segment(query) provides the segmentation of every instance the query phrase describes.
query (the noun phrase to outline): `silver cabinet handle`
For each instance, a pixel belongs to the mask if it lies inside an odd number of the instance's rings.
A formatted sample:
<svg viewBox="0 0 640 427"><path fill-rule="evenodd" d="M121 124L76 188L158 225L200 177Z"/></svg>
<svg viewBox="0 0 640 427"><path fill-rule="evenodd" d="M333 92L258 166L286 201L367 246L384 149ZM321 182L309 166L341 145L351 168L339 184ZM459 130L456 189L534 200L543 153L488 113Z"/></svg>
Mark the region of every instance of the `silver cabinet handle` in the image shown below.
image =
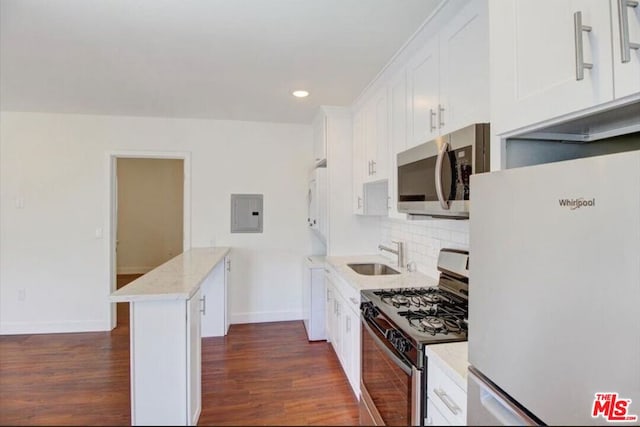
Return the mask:
<svg viewBox="0 0 640 427"><path fill-rule="evenodd" d="M434 392L451 412L455 415L462 411L461 410L449 397L445 391L441 389L435 388L433 390Z"/></svg>
<svg viewBox="0 0 640 427"><path fill-rule="evenodd" d="M445 210L449 210L449 205L447 201L444 197L444 192L442 186L442 180L441 176L442 168L442 164L449 145L448 142L444 142L439 153L437 157L435 171L436 191L439 202L441 207Z"/></svg>
<svg viewBox="0 0 640 427"><path fill-rule="evenodd" d="M358 203L357 205L358 209L362 207L362 197L358 196Z"/></svg>
<svg viewBox="0 0 640 427"><path fill-rule="evenodd" d="M230 260L231 259L227 260L227 271L230 272L231 270L231 262Z"/></svg>
<svg viewBox="0 0 640 427"><path fill-rule="evenodd" d="M432 109L430 109L430 131L433 132L436 128L435 122L436 112Z"/></svg>
<svg viewBox="0 0 640 427"><path fill-rule="evenodd" d="M388 196L387 205L387 209L391 209L391 198L392 197Z"/></svg>
<svg viewBox="0 0 640 427"><path fill-rule="evenodd" d="M630 62L631 56L631 49L640 49L640 43L630 43L629 35L628 8L634 8L638 7L638 1L630 0L617 0L618 8L619 28L620 36L621 58L621 62L624 63Z"/></svg>
<svg viewBox="0 0 640 427"><path fill-rule="evenodd" d="M346 316L346 331L349 332L351 331L351 320L350 316Z"/></svg>
<svg viewBox="0 0 640 427"><path fill-rule="evenodd" d="M368 175L371 176L372 174L372 161L369 161L368 164Z"/></svg>
<svg viewBox="0 0 640 427"><path fill-rule="evenodd" d="M579 81L584 79L584 69L593 69L593 64L584 62L583 47L583 32L592 32L592 26L587 26L582 24L582 11L578 11L574 13L574 30L575 52L576 80Z"/></svg>
<svg viewBox="0 0 640 427"><path fill-rule="evenodd" d="M202 315L206 315L206 295L204 295L201 299L200 297L201 306L200 313L201 311Z"/></svg>
<svg viewBox="0 0 640 427"><path fill-rule="evenodd" d="M439 115L439 128L441 128L445 126L444 118L444 114L445 108L440 104L438 105Z"/></svg>
<svg viewBox="0 0 640 427"><path fill-rule="evenodd" d="M377 173L376 168L376 166L377 162L373 160L371 162L372 171L372 175L375 175Z"/></svg>

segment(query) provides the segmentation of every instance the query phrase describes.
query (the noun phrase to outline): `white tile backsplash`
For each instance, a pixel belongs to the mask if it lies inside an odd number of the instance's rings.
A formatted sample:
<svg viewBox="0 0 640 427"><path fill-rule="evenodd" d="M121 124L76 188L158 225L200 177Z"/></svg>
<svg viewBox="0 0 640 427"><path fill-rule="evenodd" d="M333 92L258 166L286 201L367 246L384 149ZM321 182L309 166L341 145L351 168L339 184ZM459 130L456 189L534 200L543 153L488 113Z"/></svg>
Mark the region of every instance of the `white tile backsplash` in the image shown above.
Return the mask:
<svg viewBox="0 0 640 427"><path fill-rule="evenodd" d="M468 250L469 242L469 220L463 220L404 220L384 218L380 221L381 233L381 241L387 244L394 240L406 242L407 254L406 258L407 262L415 262L417 269L421 272L435 278L439 276L437 269L437 258L441 248L451 248ZM395 261L395 256L385 252L384 255Z"/></svg>

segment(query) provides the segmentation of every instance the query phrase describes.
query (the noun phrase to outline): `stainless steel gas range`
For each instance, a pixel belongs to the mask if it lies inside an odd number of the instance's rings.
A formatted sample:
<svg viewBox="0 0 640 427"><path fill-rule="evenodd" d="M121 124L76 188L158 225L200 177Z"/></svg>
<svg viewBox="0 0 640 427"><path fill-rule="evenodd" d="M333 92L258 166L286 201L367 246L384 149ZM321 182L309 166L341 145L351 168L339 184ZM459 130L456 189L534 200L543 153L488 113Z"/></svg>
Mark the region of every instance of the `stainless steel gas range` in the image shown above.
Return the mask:
<svg viewBox="0 0 640 427"><path fill-rule="evenodd" d="M402 425L423 426L426 415L427 402L426 383L427 361L424 350L426 345L467 340L468 286L468 252L450 249L441 249L438 261L438 269L441 273L437 287L365 290L361 292L361 323L362 331L360 425Z"/></svg>

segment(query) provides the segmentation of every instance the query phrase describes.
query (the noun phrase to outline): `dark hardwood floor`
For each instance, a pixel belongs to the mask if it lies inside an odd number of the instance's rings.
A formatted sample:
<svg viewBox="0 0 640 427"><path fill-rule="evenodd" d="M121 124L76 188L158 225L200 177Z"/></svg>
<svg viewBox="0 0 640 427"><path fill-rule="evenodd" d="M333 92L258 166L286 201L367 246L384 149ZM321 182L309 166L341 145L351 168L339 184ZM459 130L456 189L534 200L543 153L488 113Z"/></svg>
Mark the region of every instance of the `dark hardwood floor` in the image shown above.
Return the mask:
<svg viewBox="0 0 640 427"><path fill-rule="evenodd" d="M200 425L358 425L358 413L357 402L335 354L327 342L308 343L302 321L257 324L232 325L226 338L204 338L202 359L203 379L203 409L200 419Z"/></svg>
<svg viewBox="0 0 640 427"><path fill-rule="evenodd" d="M232 325L227 337L202 339L202 410L199 425L358 425L357 404L335 354L326 342L308 343L302 321L256 324ZM118 307L118 326L112 332L0 336L0 425L130 425L129 341L128 304Z"/></svg>

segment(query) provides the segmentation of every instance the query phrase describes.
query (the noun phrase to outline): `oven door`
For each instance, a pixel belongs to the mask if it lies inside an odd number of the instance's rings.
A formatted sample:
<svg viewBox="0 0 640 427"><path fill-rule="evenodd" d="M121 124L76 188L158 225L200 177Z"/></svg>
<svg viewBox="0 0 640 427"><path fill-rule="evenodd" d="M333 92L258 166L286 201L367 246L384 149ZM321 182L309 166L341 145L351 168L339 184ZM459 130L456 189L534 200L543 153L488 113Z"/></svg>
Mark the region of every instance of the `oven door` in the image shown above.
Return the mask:
<svg viewBox="0 0 640 427"><path fill-rule="evenodd" d="M367 425L416 426L424 426L421 384L422 384L422 372L403 359L378 329L369 325L363 315L361 319L362 328L361 341L361 414L360 425Z"/></svg>

